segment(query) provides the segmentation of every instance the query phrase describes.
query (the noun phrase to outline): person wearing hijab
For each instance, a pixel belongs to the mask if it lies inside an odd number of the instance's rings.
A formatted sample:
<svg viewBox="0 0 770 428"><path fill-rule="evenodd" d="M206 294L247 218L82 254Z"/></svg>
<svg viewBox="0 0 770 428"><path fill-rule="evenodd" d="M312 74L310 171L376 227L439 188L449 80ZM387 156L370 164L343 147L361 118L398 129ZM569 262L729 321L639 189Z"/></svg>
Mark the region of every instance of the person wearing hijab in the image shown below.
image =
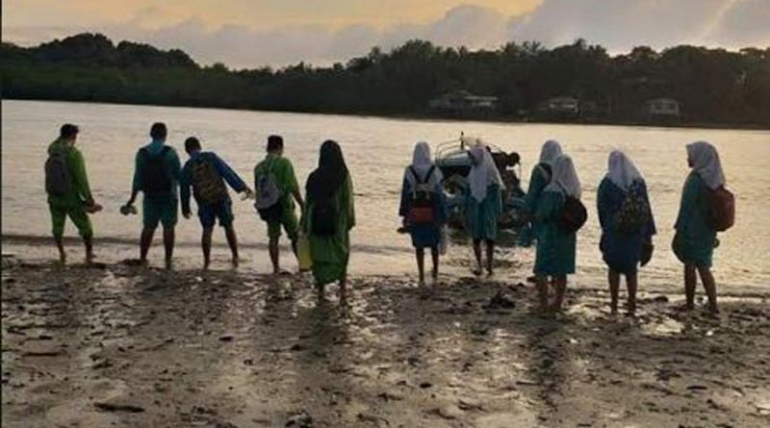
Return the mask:
<svg viewBox="0 0 770 428"><path fill-rule="evenodd" d="M430 248L433 265L432 274L432 280L435 286L438 278L439 258L439 247L441 236L441 228L446 223L447 215L445 199L441 184L443 177L441 171L436 167L431 158L429 145L425 142L418 142L414 148L412 164L405 170L400 201L399 214L403 219L404 227L409 231L416 254L419 276L419 284L424 286L424 264L425 248ZM416 215L420 210L431 213L428 219L418 219Z"/></svg>
<svg viewBox="0 0 770 428"><path fill-rule="evenodd" d="M700 141L687 145L688 163L692 170L685 181L678 215L675 225L676 233L672 244L672 248L677 257L684 265L684 277L686 301L686 310L694 309L694 299L697 280L696 272L699 274L708 298L708 308L714 314L718 313L715 279L711 272L713 250L717 242L716 231L709 221L709 210L710 192L724 185L725 180L717 150L709 143Z"/></svg>
<svg viewBox="0 0 770 428"><path fill-rule="evenodd" d="M485 241L487 250L486 267L488 275L493 275L493 262L494 246L497 235L498 220L502 212L502 195L505 188L498 170L495 165L491 154L486 145L478 144L469 151L471 167L468 177L468 189L466 197L466 217L468 231L472 238L476 265L474 272L477 276L482 274L481 240Z"/></svg>
<svg viewBox="0 0 770 428"><path fill-rule="evenodd" d="M524 228L522 237L520 241L522 246L529 247L532 243L532 241L537 240L541 225L533 218L537 210L537 205L543 191L550 181L553 162L562 152L560 144L554 140L547 140L542 146L538 164L532 170L527 192L524 198L524 206L523 210L525 217L531 225L530 229Z"/></svg>
<svg viewBox="0 0 770 428"><path fill-rule="evenodd" d="M544 312L550 310L556 312L561 310L563 301L566 291L567 275L575 272L576 233L566 231L558 224L568 196L579 200L581 195L581 187L571 158L566 155L559 155L553 162L550 183L546 186L538 203L534 221L540 222L541 228L538 238L534 272L537 278L537 284L540 308ZM548 278L556 292L552 306L548 305Z"/></svg>
<svg viewBox="0 0 770 428"><path fill-rule="evenodd" d="M306 196L307 212L303 219L303 230L308 238L312 262L312 271L320 299L324 299L324 285L335 281L339 281L340 305L347 306L346 286L347 282L347 268L350 252L349 232L355 225L355 219L352 182L340 147L335 141L327 140L321 145L318 168L309 175L306 185Z"/></svg>
<svg viewBox="0 0 770 428"><path fill-rule="evenodd" d="M650 207L645 180L629 158L621 151L615 150L610 153L608 164L608 172L599 185L597 196L597 207L602 233L600 243L603 259L609 268L608 279L611 297L611 313L617 313L620 275L625 275L628 292L628 302L627 309L629 314L634 314L636 308L637 272L643 245L651 245L652 235L657 233Z"/></svg>

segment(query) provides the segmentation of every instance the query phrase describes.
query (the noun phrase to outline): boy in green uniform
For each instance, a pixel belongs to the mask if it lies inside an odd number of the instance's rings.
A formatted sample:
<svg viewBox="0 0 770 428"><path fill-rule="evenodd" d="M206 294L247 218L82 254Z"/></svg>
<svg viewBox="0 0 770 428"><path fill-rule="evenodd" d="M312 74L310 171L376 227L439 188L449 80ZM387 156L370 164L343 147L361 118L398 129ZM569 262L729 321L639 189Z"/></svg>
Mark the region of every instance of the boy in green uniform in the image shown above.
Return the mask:
<svg viewBox="0 0 770 428"><path fill-rule="evenodd" d="M274 273L280 273L278 244L282 225L291 242L292 248L296 255L296 246L299 228L293 198L303 211L304 205L292 164L288 159L283 157L283 140L281 136L271 134L268 138L267 147L267 154L264 160L257 165L254 170L255 182L255 190L257 197L256 205L263 220L267 223L269 242L269 251Z"/></svg>
<svg viewBox="0 0 770 428"><path fill-rule="evenodd" d="M94 259L93 248L93 230L87 211L93 212L98 210L91 193L87 176L83 155L75 146L79 128L72 124L64 124L60 130L60 137L51 144L48 149L49 158L45 166L46 180L46 189L52 221L52 228L53 236L59 252L60 260L63 264L66 260L66 255L63 245L63 235L67 215L76 226L84 242L86 253L86 262L90 263Z"/></svg>
<svg viewBox="0 0 770 428"><path fill-rule="evenodd" d="M151 128L150 134L152 141L138 151L135 160L135 169L133 178L132 193L126 207L132 206L140 190L144 193L143 204L143 227L140 239L140 263L147 264L147 256L156 228L160 222L163 227L163 236L165 251L165 259L166 269L171 267L175 237L175 227L178 216L178 191L181 168L179 157L173 148L165 144L167 133L166 125L162 123L154 123Z"/></svg>

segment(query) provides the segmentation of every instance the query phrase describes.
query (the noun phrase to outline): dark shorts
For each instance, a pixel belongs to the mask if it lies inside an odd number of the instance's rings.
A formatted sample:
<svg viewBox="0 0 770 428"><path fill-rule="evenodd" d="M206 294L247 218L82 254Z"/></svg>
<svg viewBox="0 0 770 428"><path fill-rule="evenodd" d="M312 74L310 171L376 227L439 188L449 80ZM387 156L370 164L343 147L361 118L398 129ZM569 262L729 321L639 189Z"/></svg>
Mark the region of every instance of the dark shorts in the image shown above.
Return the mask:
<svg viewBox="0 0 770 428"><path fill-rule="evenodd" d="M173 197L165 197L149 198L145 196L143 203L143 222L145 228L154 229L161 223L164 228L174 227L178 220L178 200Z"/></svg>
<svg viewBox="0 0 770 428"><path fill-rule="evenodd" d="M232 225L234 219L234 215L232 211L232 204L231 200L227 199L219 203L215 204L210 204L200 205L198 211L198 216L202 227L207 228L213 227L218 219L220 226L225 227Z"/></svg>

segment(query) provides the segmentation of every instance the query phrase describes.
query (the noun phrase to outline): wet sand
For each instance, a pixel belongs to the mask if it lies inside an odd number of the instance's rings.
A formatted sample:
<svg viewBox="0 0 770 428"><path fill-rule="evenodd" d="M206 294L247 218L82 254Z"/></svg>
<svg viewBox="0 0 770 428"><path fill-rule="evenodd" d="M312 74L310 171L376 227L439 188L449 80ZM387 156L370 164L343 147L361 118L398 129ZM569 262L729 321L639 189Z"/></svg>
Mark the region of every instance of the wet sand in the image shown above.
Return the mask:
<svg viewBox="0 0 770 428"><path fill-rule="evenodd" d="M174 272L115 264L65 267L3 256L2 289L2 427L103 427L107 426L284 427L770 427L770 295L721 296L722 314L715 320L700 310L688 314L676 312L680 296L642 293L637 318L609 316L605 288L569 290L567 313L556 319L538 318L529 312L535 296L531 284L459 277L444 280L430 296L418 289L408 277L352 277L351 309L345 317L337 308L336 287L329 287L329 302L317 304L310 278L298 275L276 278L226 270L203 273L191 269Z"/></svg>

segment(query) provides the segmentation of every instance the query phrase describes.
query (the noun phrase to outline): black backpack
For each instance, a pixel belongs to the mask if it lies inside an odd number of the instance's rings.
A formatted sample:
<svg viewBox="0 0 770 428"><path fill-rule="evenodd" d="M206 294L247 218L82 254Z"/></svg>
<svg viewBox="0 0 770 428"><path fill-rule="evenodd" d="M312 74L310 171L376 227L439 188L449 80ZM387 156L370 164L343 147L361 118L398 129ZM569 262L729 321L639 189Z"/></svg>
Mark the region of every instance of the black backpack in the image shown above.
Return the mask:
<svg viewBox="0 0 770 428"><path fill-rule="evenodd" d="M588 217L586 208L580 200L571 196L566 196L565 203L558 221L558 223L562 230L567 233L575 233L584 225Z"/></svg>
<svg viewBox="0 0 770 428"><path fill-rule="evenodd" d="M45 164L45 175L46 191L49 195L58 196L62 196L70 193L72 189L71 174L67 161L67 153L63 150L56 150L51 152Z"/></svg>
<svg viewBox="0 0 770 428"><path fill-rule="evenodd" d="M172 149L165 145L157 156L152 156L146 148L140 149L140 153L144 158L144 167L142 172L143 186L143 191L147 196L166 195L172 193L172 184L168 170L167 172L166 154Z"/></svg>
<svg viewBox="0 0 770 428"><path fill-rule="evenodd" d="M337 210L334 204L334 194L329 197L314 201L312 213L311 233L318 236L334 236L337 232L337 225L338 215Z"/></svg>

